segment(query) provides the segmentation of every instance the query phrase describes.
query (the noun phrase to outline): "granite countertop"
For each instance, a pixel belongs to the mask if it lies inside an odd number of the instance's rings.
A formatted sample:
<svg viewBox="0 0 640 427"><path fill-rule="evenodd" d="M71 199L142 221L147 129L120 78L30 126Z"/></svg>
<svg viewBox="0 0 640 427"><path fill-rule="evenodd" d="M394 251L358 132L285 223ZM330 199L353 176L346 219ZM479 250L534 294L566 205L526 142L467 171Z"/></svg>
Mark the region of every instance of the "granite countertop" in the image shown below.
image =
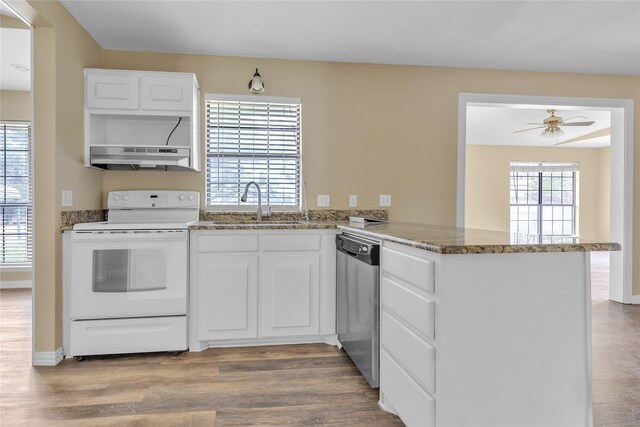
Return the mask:
<svg viewBox="0 0 640 427"><path fill-rule="evenodd" d="M616 251L622 249L618 243L605 243L576 238L564 237L554 239L563 239L559 241L553 241L550 236L542 236L543 240L551 243L539 243L541 236L533 235L522 235L496 231L397 222L389 222L365 227L360 227L349 224L338 224L337 228L365 236L390 241L433 252L444 254L520 253L546 252Z"/></svg>
<svg viewBox="0 0 640 427"><path fill-rule="evenodd" d="M310 210L309 215L310 220L304 220L303 213L283 214L276 214L260 223L256 222L250 213L237 213L225 214L201 212L200 216L202 220L191 224L189 230L293 230L316 229L337 229L430 251L443 254L519 253L544 252L616 251L622 249L618 243L599 242L576 238L542 236L542 243L539 235L520 235L496 231L450 227L415 223L391 222L364 226L347 222L348 216L365 216L385 220L388 212L381 210ZM61 220L61 231L72 230L74 223L100 221L105 220L106 212L100 211L79 211L75 212L63 212Z"/></svg>

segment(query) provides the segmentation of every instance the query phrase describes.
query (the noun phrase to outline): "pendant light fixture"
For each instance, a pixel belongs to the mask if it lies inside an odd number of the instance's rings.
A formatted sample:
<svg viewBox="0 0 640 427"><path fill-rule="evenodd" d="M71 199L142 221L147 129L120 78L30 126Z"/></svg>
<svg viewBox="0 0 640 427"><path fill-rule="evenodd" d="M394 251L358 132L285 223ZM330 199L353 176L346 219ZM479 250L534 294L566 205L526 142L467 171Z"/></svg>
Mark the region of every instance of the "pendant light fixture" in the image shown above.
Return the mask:
<svg viewBox="0 0 640 427"><path fill-rule="evenodd" d="M251 80L249 81L248 86L250 92L256 94L262 93L265 91L265 87L261 76L258 71L257 67L256 70Z"/></svg>

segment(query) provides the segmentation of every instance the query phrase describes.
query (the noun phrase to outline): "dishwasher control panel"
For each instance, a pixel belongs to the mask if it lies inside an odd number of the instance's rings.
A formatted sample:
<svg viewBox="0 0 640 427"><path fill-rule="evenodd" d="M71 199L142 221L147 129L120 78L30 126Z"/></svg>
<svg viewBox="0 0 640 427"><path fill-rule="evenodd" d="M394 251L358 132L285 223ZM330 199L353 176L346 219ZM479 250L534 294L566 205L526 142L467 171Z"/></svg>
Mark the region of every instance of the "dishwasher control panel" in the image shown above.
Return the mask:
<svg viewBox="0 0 640 427"><path fill-rule="evenodd" d="M379 265L379 260L380 244L377 242L351 235L345 234L340 234L336 236L336 249L339 251L358 258L360 260L372 265Z"/></svg>

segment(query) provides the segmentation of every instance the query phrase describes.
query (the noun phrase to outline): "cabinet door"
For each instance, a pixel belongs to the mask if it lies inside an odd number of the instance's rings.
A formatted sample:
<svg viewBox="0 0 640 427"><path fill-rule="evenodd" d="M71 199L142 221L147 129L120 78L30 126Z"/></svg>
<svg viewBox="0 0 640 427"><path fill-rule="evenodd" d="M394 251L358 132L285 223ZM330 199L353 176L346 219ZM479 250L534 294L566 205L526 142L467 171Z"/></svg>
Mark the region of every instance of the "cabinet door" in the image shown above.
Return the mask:
<svg viewBox="0 0 640 427"><path fill-rule="evenodd" d="M114 109L137 110L139 107L139 80L138 76L117 75L87 74L85 87L86 95L86 107L100 109Z"/></svg>
<svg viewBox="0 0 640 427"><path fill-rule="evenodd" d="M264 255L262 259L261 290L262 324L262 336L270 337L306 335L319 335L319 254L302 254L300 255Z"/></svg>
<svg viewBox="0 0 640 427"><path fill-rule="evenodd" d="M192 78L170 77L142 77L142 110L183 111L191 111L194 105L193 94L194 83Z"/></svg>
<svg viewBox="0 0 640 427"><path fill-rule="evenodd" d="M200 256L198 264L198 308L197 339L204 340L251 338L257 338L257 315L258 275L258 256Z"/></svg>

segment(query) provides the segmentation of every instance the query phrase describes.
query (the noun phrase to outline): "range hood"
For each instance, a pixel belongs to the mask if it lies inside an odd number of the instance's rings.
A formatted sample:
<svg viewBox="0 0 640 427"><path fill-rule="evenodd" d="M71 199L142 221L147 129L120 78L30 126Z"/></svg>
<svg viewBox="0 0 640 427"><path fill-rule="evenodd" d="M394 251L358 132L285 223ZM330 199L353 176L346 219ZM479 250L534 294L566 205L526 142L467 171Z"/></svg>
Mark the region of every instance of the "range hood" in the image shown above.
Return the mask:
<svg viewBox="0 0 640 427"><path fill-rule="evenodd" d="M90 146L90 160L91 166L109 170L156 170L179 171L190 171L194 170L190 166L190 148L186 147L170 146Z"/></svg>

